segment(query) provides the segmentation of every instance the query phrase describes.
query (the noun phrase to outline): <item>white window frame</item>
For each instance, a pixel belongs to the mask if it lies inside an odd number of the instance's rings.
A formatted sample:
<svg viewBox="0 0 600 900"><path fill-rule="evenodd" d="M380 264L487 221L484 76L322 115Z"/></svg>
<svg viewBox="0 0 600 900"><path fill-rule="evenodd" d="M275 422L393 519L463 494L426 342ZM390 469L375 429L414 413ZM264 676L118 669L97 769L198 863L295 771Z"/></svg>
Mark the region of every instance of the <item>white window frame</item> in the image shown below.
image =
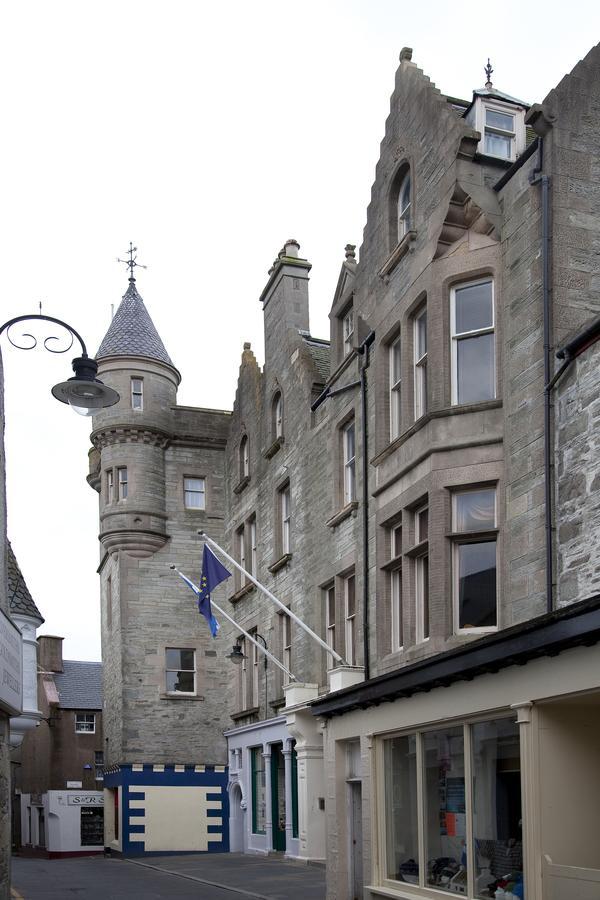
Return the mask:
<svg viewBox="0 0 600 900"><path fill-rule="evenodd" d="M130 382L131 386L131 406L133 410L139 411L143 411L143 378L136 377L132 377Z"/></svg>
<svg viewBox="0 0 600 900"><path fill-rule="evenodd" d="M245 636L241 636L237 638L237 643L240 648L242 656L240 671L240 709L245 710L248 705L248 688L247 665L248 660L246 651L247 649L247 644Z"/></svg>
<svg viewBox="0 0 600 900"><path fill-rule="evenodd" d="M284 555L291 553L291 496L289 482L279 490L279 494L280 514L281 518L280 522L281 526L280 536L281 542L281 553Z"/></svg>
<svg viewBox="0 0 600 900"><path fill-rule="evenodd" d="M331 649L335 651L336 637L336 600L335 583L333 582L323 588L325 611L325 620L326 642ZM337 665L337 661L333 660L333 665ZM330 662L328 657L327 664L329 666Z"/></svg>
<svg viewBox="0 0 600 900"><path fill-rule="evenodd" d="M197 661L195 648L185 647L167 647L165 650L165 682L164 680L166 694L178 696L179 695L192 696L196 694L197 690ZM166 677L168 672L181 672L179 671L193 672L193 691L168 690ZM174 669L167 667L167 651L170 650L193 652L193 669L184 669L182 668Z"/></svg>
<svg viewBox="0 0 600 900"><path fill-rule="evenodd" d="M457 522L457 513L458 497L470 493L476 493L486 490L492 492L494 496L494 525L489 529L482 529L482 533L485 534L497 529L498 515L498 501L497 490L495 486L484 485L467 490L455 491L452 495L452 532L458 534L464 534L464 538L457 537L453 542L452 555L453 613L454 633L461 634L493 633L498 630L499 598L499 587L498 542L497 538L485 538L477 541L478 530L472 530L458 533ZM459 561L460 547L467 543L494 543L496 547L496 624L492 626L465 628L460 626L459 593Z"/></svg>
<svg viewBox="0 0 600 900"><path fill-rule="evenodd" d="M342 429L343 451L343 494L344 506L356 500L356 439L355 420L351 419ZM350 434L352 434L352 441L353 447L350 446Z"/></svg>
<svg viewBox="0 0 600 900"><path fill-rule="evenodd" d="M96 730L96 714L88 712L75 712L75 733L82 734L94 734Z"/></svg>
<svg viewBox="0 0 600 900"><path fill-rule="evenodd" d="M483 106L483 133L482 138L484 155L492 156L509 161L514 161L516 158L516 146L517 124L518 115L516 110L506 108L498 104L486 103ZM491 153L487 150L486 141L487 134L494 134L510 139L510 155L508 156ZM487 110L507 116L511 116L513 120L513 129L509 130L487 124Z"/></svg>
<svg viewBox="0 0 600 900"><path fill-rule="evenodd" d="M243 435L240 442L240 475L241 479L245 478L249 476L249 443L247 435Z"/></svg>
<svg viewBox="0 0 600 900"><path fill-rule="evenodd" d="M204 511L206 508L206 479L201 476L183 476L183 485L184 505L185 509L197 511ZM188 501L188 495L197 495L200 499L200 505L190 505ZM189 486L189 482L201 482L201 488L193 488Z"/></svg>
<svg viewBox="0 0 600 900"><path fill-rule="evenodd" d="M106 472L106 502L111 504L114 500L114 473L113 469L108 469Z"/></svg>
<svg viewBox="0 0 600 900"><path fill-rule="evenodd" d="M427 413L427 360L428 356L427 335L427 307L425 304L416 314L414 318L414 409L415 422ZM426 322L425 329L425 349L423 353L419 355L419 324L424 317Z"/></svg>
<svg viewBox="0 0 600 900"><path fill-rule="evenodd" d="M401 338L399 334L389 347L389 400L390 440L393 441L399 437L401 433L401 386L402 382L401 373ZM396 349L398 352L398 365L396 368Z"/></svg>
<svg viewBox="0 0 600 900"><path fill-rule="evenodd" d="M396 567L390 570L389 576L391 623L391 652L398 652L404 648L404 630L402 592L402 564L400 560ZM402 553L402 524L396 524L390 528L390 560L400 559Z"/></svg>
<svg viewBox="0 0 600 900"><path fill-rule="evenodd" d="M399 244L411 228L411 195L412 189L410 170L405 173L399 186L397 201L397 232L398 242Z"/></svg>
<svg viewBox="0 0 600 900"><path fill-rule="evenodd" d="M104 752L101 750L94 750L94 767L95 781L104 781Z"/></svg>
<svg viewBox="0 0 600 900"><path fill-rule="evenodd" d="M278 391L273 400L272 412L273 414L273 434L274 440L282 439L284 430L283 421L283 402L282 393Z"/></svg>
<svg viewBox="0 0 600 900"><path fill-rule="evenodd" d="M356 583L355 572L352 572L343 577L344 609L345 653L346 662L351 666L356 665L356 611L357 607L356 598ZM352 581L353 587L354 609L351 611L349 602L350 594L349 586Z"/></svg>
<svg viewBox="0 0 600 900"><path fill-rule="evenodd" d="M462 282L453 286L450 295L451 360L451 374L452 394L451 399L452 405L461 405L458 396L458 345L459 341L481 336L487 334L493 334L493 381L494 385L493 394L488 400L494 400L497 395L497 378L495 329L496 319L494 278L488 277L472 281ZM473 287L484 284L491 284L492 320L491 326L460 333L456 332L456 298L457 292L466 287Z"/></svg>
<svg viewBox="0 0 600 900"><path fill-rule="evenodd" d="M245 524L243 524L235 531L236 548L237 560L242 568L246 569L246 541ZM241 588L247 580L246 576L238 570L235 571L237 576L236 581Z"/></svg>
<svg viewBox="0 0 600 900"><path fill-rule="evenodd" d="M257 526L256 517L254 516L249 521L250 562L250 572L255 578L257 575Z"/></svg>
<svg viewBox="0 0 600 900"><path fill-rule="evenodd" d="M282 663L288 671L291 671L292 659L292 639L291 618L285 613L280 613L281 642L282 650ZM285 672L282 672L283 678L283 684L287 685L290 681L289 675Z"/></svg>
<svg viewBox="0 0 600 900"><path fill-rule="evenodd" d="M354 310L351 306L342 317L342 327L343 355L344 357L350 354L353 350L354 328Z"/></svg>
<svg viewBox="0 0 600 900"><path fill-rule="evenodd" d="M251 662L251 691L250 708L259 707L259 651L257 645L254 643L250 642ZM249 632L254 638L256 634L256 629L254 629Z"/></svg>
<svg viewBox="0 0 600 900"><path fill-rule="evenodd" d="M118 498L119 501L128 499L128 472L126 466L117 467Z"/></svg>
<svg viewBox="0 0 600 900"><path fill-rule="evenodd" d="M429 640L431 618L430 613L429 568L429 550L416 557L414 562L415 584L416 628L416 643L423 643ZM428 539L429 524L426 536L421 533L420 522L420 514L427 510L429 513L429 504L426 503L414 510L415 534L415 543L418 544ZM424 602L427 596L427 603Z"/></svg>

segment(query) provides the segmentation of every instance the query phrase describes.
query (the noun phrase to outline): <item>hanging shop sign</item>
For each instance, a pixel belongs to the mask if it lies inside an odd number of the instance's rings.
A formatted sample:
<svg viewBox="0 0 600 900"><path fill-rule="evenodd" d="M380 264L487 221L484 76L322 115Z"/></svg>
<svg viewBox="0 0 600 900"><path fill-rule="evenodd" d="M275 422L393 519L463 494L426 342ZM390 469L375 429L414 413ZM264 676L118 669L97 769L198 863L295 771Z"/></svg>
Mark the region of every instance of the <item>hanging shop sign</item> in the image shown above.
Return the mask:
<svg viewBox="0 0 600 900"><path fill-rule="evenodd" d="M11 715L16 716L21 714L23 708L22 701L22 636L19 630L4 612L0 609L0 708Z"/></svg>

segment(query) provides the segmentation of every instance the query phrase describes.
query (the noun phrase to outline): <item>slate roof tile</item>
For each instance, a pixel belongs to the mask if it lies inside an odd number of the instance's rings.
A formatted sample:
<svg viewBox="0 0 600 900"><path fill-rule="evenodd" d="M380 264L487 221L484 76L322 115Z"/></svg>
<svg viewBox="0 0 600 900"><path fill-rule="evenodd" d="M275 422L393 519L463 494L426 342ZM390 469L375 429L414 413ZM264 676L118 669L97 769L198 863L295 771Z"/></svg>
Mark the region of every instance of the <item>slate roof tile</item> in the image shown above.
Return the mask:
<svg viewBox="0 0 600 900"><path fill-rule="evenodd" d="M96 354L96 360L114 356L138 356L147 357L173 365L140 295L137 290L134 281L130 280L129 286L113 318L110 326Z"/></svg>
<svg viewBox="0 0 600 900"><path fill-rule="evenodd" d="M8 580L8 591L9 607L11 612L30 616L38 620L42 624L44 620L32 597L22 574L11 546L10 541L7 540L6 545Z"/></svg>
<svg viewBox="0 0 600 900"><path fill-rule="evenodd" d="M59 695L59 706L64 709L93 710L102 710L102 664L98 662L63 660L64 673L55 673L54 679Z"/></svg>

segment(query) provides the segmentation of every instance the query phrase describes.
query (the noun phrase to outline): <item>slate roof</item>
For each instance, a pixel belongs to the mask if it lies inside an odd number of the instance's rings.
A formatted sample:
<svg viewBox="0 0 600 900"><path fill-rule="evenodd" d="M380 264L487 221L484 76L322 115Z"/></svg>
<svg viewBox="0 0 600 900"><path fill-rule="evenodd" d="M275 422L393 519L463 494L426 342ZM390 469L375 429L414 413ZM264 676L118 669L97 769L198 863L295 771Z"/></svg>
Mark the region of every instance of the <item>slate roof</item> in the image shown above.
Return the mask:
<svg viewBox="0 0 600 900"><path fill-rule="evenodd" d="M474 95L507 101L519 105L529 108L530 104L525 101L521 100L496 89L492 87L491 89L484 87L473 91Z"/></svg>
<svg viewBox="0 0 600 900"><path fill-rule="evenodd" d="M330 342L309 337L304 339L314 361L317 371L324 385L330 377Z"/></svg>
<svg viewBox="0 0 600 900"><path fill-rule="evenodd" d="M54 674L54 679L60 698L59 706L64 709L93 710L102 710L102 691L101 687L102 667L101 662L92 662L64 660L63 664L64 672Z"/></svg>
<svg viewBox="0 0 600 900"><path fill-rule="evenodd" d="M41 624L45 621L38 609L30 593L22 574L11 546L10 541L7 540L6 545L8 580L8 590L9 608L11 612L29 616L38 620Z"/></svg>
<svg viewBox="0 0 600 900"><path fill-rule="evenodd" d="M155 327L141 297L138 292L134 280L130 279L129 286L113 318L110 326L96 354L96 360L114 356L143 356L173 365L171 360Z"/></svg>

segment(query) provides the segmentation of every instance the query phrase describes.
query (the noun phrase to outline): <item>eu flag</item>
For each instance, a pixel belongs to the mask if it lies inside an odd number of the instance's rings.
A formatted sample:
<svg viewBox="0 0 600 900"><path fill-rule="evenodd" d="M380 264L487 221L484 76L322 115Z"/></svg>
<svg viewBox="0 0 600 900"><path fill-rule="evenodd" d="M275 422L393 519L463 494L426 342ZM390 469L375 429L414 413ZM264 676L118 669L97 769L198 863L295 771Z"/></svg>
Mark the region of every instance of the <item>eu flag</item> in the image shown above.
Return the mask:
<svg viewBox="0 0 600 900"><path fill-rule="evenodd" d="M192 589L198 598L198 610L207 620L212 636L216 637L220 626L212 612L210 597L212 591L231 574L218 560L207 544L204 544L203 558L200 588L198 588L180 572L178 574Z"/></svg>

